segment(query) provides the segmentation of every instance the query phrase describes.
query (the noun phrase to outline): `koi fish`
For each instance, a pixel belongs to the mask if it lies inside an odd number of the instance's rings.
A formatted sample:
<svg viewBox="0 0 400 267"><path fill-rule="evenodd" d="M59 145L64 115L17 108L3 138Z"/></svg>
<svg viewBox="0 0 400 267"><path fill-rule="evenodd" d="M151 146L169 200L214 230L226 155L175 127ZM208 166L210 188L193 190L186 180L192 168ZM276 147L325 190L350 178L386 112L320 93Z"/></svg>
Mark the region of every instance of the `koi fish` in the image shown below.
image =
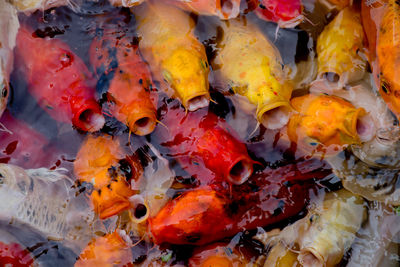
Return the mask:
<svg viewBox="0 0 400 267"><path fill-rule="evenodd" d="M347 85L362 79L365 73L367 64L366 58L362 55L365 39L363 29L361 22L360 14L353 8L349 7L344 9L327 25L319 36L317 41L318 67L318 71L317 80L312 83L313 86L322 87L327 94L341 89Z"/></svg>
<svg viewBox="0 0 400 267"><path fill-rule="evenodd" d="M28 250L24 249L17 243L7 243L0 242L0 263L5 266L10 266L29 267L33 266L34 262L34 261Z"/></svg>
<svg viewBox="0 0 400 267"><path fill-rule="evenodd" d="M232 192L216 191L209 188L203 188L187 191L166 204L156 216L149 219L149 231L151 232L153 241L157 244L164 243L202 245L233 235L241 231L269 225L280 221L296 214L303 208L308 197L308 188L313 185L305 183L301 185L296 183L297 179L302 180L306 177L318 179L327 176L327 171L316 167L312 172L308 170L304 173L298 172L294 176L290 175L286 176L286 171L293 166L289 166L275 171L262 173L255 178L259 186L256 191L253 186L245 184L241 186L232 188ZM230 194L234 198L229 198Z"/></svg>
<svg viewBox="0 0 400 267"><path fill-rule="evenodd" d="M117 119L127 125L132 132L138 135L146 135L152 132L156 125L156 109L153 102L157 102L154 92L150 95L152 88L151 75L147 65L142 59L138 49L137 45L133 43L133 36L123 30L124 23L118 20L118 24L105 24L100 27L100 32L92 42L90 49L90 60L101 82L105 79L109 79L109 87L106 95L109 105L110 113Z"/></svg>
<svg viewBox="0 0 400 267"><path fill-rule="evenodd" d="M323 95L317 96L311 94L291 99L291 103L293 107L300 114L295 114L290 118L287 129L288 136L291 141L297 143L298 147L306 151L311 151L314 153L322 153L325 155L330 155L342 151L345 146L352 144L356 144L362 141L368 141L372 138L371 131L373 127L370 122L371 120L363 108L356 108L350 103L339 97Z"/></svg>
<svg viewBox="0 0 400 267"><path fill-rule="evenodd" d="M208 80L209 68L204 46L199 41L194 34L195 23L191 17L183 11L171 6L166 5L163 1L150 1L145 4L141 5L133 10L137 21L137 31L141 39L139 46L141 52L145 60L149 63L154 78L161 82L161 86L165 89L168 95L177 97L188 111L194 111L208 105L210 97L209 92L209 84Z"/></svg>
<svg viewBox="0 0 400 267"><path fill-rule="evenodd" d="M238 21L230 21L224 30L224 35L219 45L220 49L212 65L219 79L223 82L226 87L231 87L233 91L248 98L249 102L257 107L256 116L259 122L269 129L278 129L284 126L288 121L291 109L289 101L292 92L292 88L285 80L284 74L282 70L283 63L278 50L274 46L261 32L257 27L249 22L245 24Z"/></svg>
<svg viewBox="0 0 400 267"><path fill-rule="evenodd" d="M119 141L108 136L89 136L82 145L76 157L74 164L74 172L80 181L92 184L94 189L90 196L95 211L101 219L105 219L130 208L131 204L129 198L136 193L131 187L131 183L137 183L141 175L142 169L137 157L131 156L127 156L120 145Z"/></svg>
<svg viewBox="0 0 400 267"><path fill-rule="evenodd" d="M35 12L37 10L41 10L43 11L51 8L63 6L69 6L72 10L76 11L79 10L79 7L81 3L80 0L50 0L52 1L44 0L10 0L11 4L14 5L17 10L21 12L24 12L28 14Z"/></svg>
<svg viewBox="0 0 400 267"><path fill-rule="evenodd" d="M0 125L3 125L0 129L0 162L14 164L26 168L52 167L61 157L63 151L59 151L52 146L47 138L38 132L32 129L29 125L22 121L18 120L10 115L9 112L5 112L0 120Z"/></svg>
<svg viewBox="0 0 400 267"><path fill-rule="evenodd" d="M276 231L277 229L271 231L257 236L265 245L275 244L277 247L276 251L272 250L271 261L269 266L281 266L282 261L288 261L289 265L282 265L286 266L336 266L342 258L345 252L349 249L355 238L357 232L366 218L366 209L364 199L358 195L355 195L344 189L338 191L324 194L320 197L313 200L306 216L281 230Z"/></svg>
<svg viewBox="0 0 400 267"><path fill-rule="evenodd" d="M400 5L395 1L389 0L384 8L383 14L378 29L376 51L378 63L374 70L376 84L382 97L388 105L391 110L399 117L400 113L400 80L397 69L398 63L400 59L399 53L400 35Z"/></svg>
<svg viewBox="0 0 400 267"><path fill-rule="evenodd" d="M229 244L219 243L214 244L210 245L204 247L196 248L188 263L189 267L202 266L206 267L207 266L226 266L245 267L250 262L243 255L234 248L232 249Z"/></svg>
<svg viewBox="0 0 400 267"><path fill-rule="evenodd" d="M230 19L235 18L239 15L240 11L240 0L169 0L168 2L181 8L185 10L193 12L200 15L210 15L217 16L221 19L226 20Z"/></svg>
<svg viewBox="0 0 400 267"><path fill-rule="evenodd" d="M161 129L158 133L163 146L168 148L184 169L205 183L212 182L207 180L208 175L205 174L205 168L212 172L216 178L228 181L234 184L241 184L245 182L253 172L253 164L255 163L248 154L246 146L235 137L235 133L230 128L226 122L207 110L200 110L195 113L185 113L181 108L177 107L175 101L175 106L169 108L162 120L163 123L168 127L168 131Z"/></svg>
<svg viewBox="0 0 400 267"><path fill-rule="evenodd" d="M6 108L10 90L9 85L10 74L13 68L13 49L16 43L16 38L19 26L17 12L13 6L4 0L0 0L0 118Z"/></svg>
<svg viewBox="0 0 400 267"><path fill-rule="evenodd" d="M14 165L6 164L0 164L0 189L1 195L0 208L0 220L5 222L23 227L27 226L43 235L49 239L61 240L70 243L71 248L79 247L81 243L87 243L93 233L90 227L94 227L94 214L90 211L90 207L85 204L85 199L74 194L78 192L73 187L73 181L68 177L56 171L50 171L44 168L36 169L29 169L25 170Z"/></svg>
<svg viewBox="0 0 400 267"><path fill-rule="evenodd" d="M30 91L36 99L41 107L55 119L62 122L71 123L80 130L93 132L101 129L105 121L100 108L94 97L94 89L91 84L92 78L84 62L76 55L71 50L68 45L57 39L46 39L35 37L31 30L22 25L17 36L17 54L19 65L24 70Z"/></svg>
<svg viewBox="0 0 400 267"><path fill-rule="evenodd" d="M133 261L132 257L132 253L130 248L132 244L128 238L130 237L125 238L116 231L106 235L92 240L87 246L81 253L77 261L74 266L79 267L89 266L87 267L96 266L112 267L115 266L127 266Z"/></svg>
<svg viewBox="0 0 400 267"><path fill-rule="evenodd" d="M258 4L255 10L256 15L260 18L267 21L271 21L277 23L279 27L284 28L292 28L296 26L304 20L304 16L302 14L303 8L302 1L300 0L257 0Z"/></svg>
<svg viewBox="0 0 400 267"><path fill-rule="evenodd" d="M299 267L301 266L297 259L298 255L298 253L294 252L296 249L287 248L286 245L281 242L279 242L273 246L267 256L267 258L263 266L266 267L272 266L277 267L285 267L289 266L294 267Z"/></svg>

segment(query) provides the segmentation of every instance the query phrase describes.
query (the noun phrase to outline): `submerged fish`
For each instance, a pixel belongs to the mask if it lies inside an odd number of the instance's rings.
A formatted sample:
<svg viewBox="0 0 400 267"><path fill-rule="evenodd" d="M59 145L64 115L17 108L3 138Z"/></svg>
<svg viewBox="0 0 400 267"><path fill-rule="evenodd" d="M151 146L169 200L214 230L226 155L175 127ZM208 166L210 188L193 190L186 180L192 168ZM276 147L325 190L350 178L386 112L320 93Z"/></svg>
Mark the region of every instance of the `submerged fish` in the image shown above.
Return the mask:
<svg viewBox="0 0 400 267"><path fill-rule="evenodd" d="M41 107L55 119L62 122L71 123L80 130L93 132L101 129L105 121L100 108L94 97L95 92L90 73L83 61L71 51L67 44L57 39L48 39L36 37L28 27L22 26L19 31L17 37L17 47L16 52L19 65L23 70L28 84L28 88L31 93L36 99Z"/></svg>
<svg viewBox="0 0 400 267"><path fill-rule="evenodd" d="M93 239L81 253L77 261L74 266L77 267L81 267L88 266L86 267L99 266L105 267L122 266L129 266L133 262L131 248L132 245L130 241L129 237L124 238L116 231L107 235Z"/></svg>
<svg viewBox="0 0 400 267"><path fill-rule="evenodd" d="M0 263L4 266L8 266L29 267L34 266L34 261L28 250L23 248L17 243L4 243L0 241Z"/></svg>
<svg viewBox="0 0 400 267"><path fill-rule="evenodd" d="M90 207L84 203L87 201L83 198L75 195L76 191L73 187L73 182L70 178L56 171L50 171L44 168L38 169L31 169L25 170L14 165L4 164L0 164L0 220L11 224L27 226L42 234L49 239L63 240L78 246L89 241L92 235L91 227L94 227L94 214L90 211Z"/></svg>
<svg viewBox="0 0 400 267"><path fill-rule="evenodd" d="M230 87L235 92L248 98L249 102L257 107L256 116L259 122L269 129L278 129L284 126L288 121L291 109L289 101L293 89L289 83L285 79L282 60L278 50L263 34L257 27L249 22L245 23L237 20L228 23L224 29L223 39L218 44L220 48L212 64L218 78L224 83L225 87Z"/></svg>
<svg viewBox="0 0 400 267"><path fill-rule="evenodd" d="M292 28L296 26L304 20L304 16L302 14L303 8L301 0L255 0L260 3L258 3L255 12L259 18L277 23L279 27L284 28Z"/></svg>
<svg viewBox="0 0 400 267"><path fill-rule="evenodd" d="M361 80L365 73L367 64L366 58L363 54L363 50L365 41L363 29L361 22L360 14L351 7L344 9L327 25L319 36L317 42L318 66L318 73L317 80L312 83L313 86L322 87L326 93L331 93L344 87L349 84Z"/></svg>
<svg viewBox="0 0 400 267"><path fill-rule="evenodd" d="M249 266L246 264L250 264L248 259L236 248L231 246L230 244L220 243L216 243L203 247L199 247L195 249L188 263L188 267L195 267L200 266L204 267L209 266L221 267L225 266L236 267L242 267Z"/></svg>
<svg viewBox="0 0 400 267"><path fill-rule="evenodd" d="M133 156L128 156L120 145L118 139L114 139L110 136L105 135L96 137L89 135L82 145L76 157L74 164L74 173L80 181L92 184L94 189L90 196L95 211L101 219L105 219L130 208L131 204L129 198L135 194L135 191L131 188L131 184L138 183L142 172L142 168L137 157Z"/></svg>
<svg viewBox="0 0 400 267"><path fill-rule="evenodd" d="M192 18L188 14L183 11L159 1L150 1L134 9L134 13L137 21L137 31L141 39L139 43L139 47L144 58L149 64L152 71L153 77L161 83L161 87L165 89L170 96L176 96L187 110L193 111L208 105L210 97L209 92L209 84L208 80L209 68L204 46L200 42L194 35L195 24Z"/></svg>
<svg viewBox="0 0 400 267"><path fill-rule="evenodd" d="M13 68L13 50L16 44L16 38L19 26L19 20L18 22L17 12L13 6L4 0L0 0L0 118L6 108L8 99L10 92L9 81L11 72Z"/></svg>
<svg viewBox="0 0 400 267"><path fill-rule="evenodd" d="M370 123L371 120L363 108L356 108L349 102L336 96L318 95L310 94L294 98L290 101L293 107L298 113L291 116L288 124L287 131L288 136L291 141L296 143L299 148L307 152L318 153L325 155L335 154L343 150L345 146L371 140L374 137L371 131L376 128Z"/></svg>
<svg viewBox="0 0 400 267"><path fill-rule="evenodd" d="M153 87L150 71L147 65L142 59L137 46L134 42L134 37L131 32L126 32L123 27L129 26L121 20L114 18L113 23L105 22L96 30L97 34L92 42L90 49L90 60L99 78L99 83L108 82L109 86L105 98L108 102L109 110L114 117L128 126L133 133L139 135L146 135L152 132L156 125L156 110L155 106L157 99L156 93L151 91Z"/></svg>
<svg viewBox="0 0 400 267"><path fill-rule="evenodd" d="M234 18L238 16L240 12L240 0L167 0L168 2L186 10L194 12L201 15L212 15L217 16L221 19L225 19L225 20Z"/></svg>

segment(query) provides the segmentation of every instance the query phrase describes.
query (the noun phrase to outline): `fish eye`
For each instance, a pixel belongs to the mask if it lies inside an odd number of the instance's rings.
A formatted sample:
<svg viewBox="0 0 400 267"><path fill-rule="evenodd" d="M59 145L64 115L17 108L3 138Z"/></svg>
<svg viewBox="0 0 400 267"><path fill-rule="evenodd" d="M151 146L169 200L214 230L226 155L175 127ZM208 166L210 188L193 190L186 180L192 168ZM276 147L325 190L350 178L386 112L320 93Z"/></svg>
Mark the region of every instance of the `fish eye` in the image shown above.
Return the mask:
<svg viewBox="0 0 400 267"><path fill-rule="evenodd" d="M131 180L133 176L133 172L132 167L130 163L127 159L123 159L119 161L119 170L121 173L121 175L123 175L127 181Z"/></svg>
<svg viewBox="0 0 400 267"><path fill-rule="evenodd" d="M208 68L208 62L205 60L200 60L200 63L203 70L207 70Z"/></svg>
<svg viewBox="0 0 400 267"><path fill-rule="evenodd" d="M3 174L1 172L0 175L0 185L4 184L4 180L5 178Z"/></svg>
<svg viewBox="0 0 400 267"><path fill-rule="evenodd" d="M391 92L390 84L384 80L382 80L382 84L381 87L382 91L386 94L390 94Z"/></svg>
<svg viewBox="0 0 400 267"><path fill-rule="evenodd" d="M6 85L4 84L2 89L1 92L1 96L2 98L6 98L8 94L8 89Z"/></svg>

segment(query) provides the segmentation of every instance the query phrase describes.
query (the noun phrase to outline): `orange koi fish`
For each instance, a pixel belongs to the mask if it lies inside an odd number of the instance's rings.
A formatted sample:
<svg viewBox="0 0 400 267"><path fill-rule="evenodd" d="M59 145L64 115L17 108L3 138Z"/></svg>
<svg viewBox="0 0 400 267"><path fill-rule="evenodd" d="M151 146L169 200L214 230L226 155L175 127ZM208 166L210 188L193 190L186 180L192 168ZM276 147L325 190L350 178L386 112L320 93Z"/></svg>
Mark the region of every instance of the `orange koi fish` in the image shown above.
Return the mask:
<svg viewBox="0 0 400 267"><path fill-rule="evenodd" d="M220 243L217 243L203 247L196 248L192 256L189 260L189 267L197 267L195 266L206 267L210 266L221 267L229 266L232 267L245 267L249 262L245 257L238 252L235 248L233 250L228 244Z"/></svg>
<svg viewBox="0 0 400 267"><path fill-rule="evenodd" d="M108 136L89 136L82 145L77 155L74 165L74 170L75 174L81 182L86 182L92 184L94 189L90 196L95 210L101 219L105 219L119 213L124 210L129 209L131 205L129 198L136 193L131 187L131 182L137 182L141 176L142 168L136 157L126 156L117 139L113 139Z"/></svg>
<svg viewBox="0 0 400 267"><path fill-rule="evenodd" d="M181 8L201 15L210 15L217 16L221 19L227 20L228 19L234 18L238 16L240 12L240 0L181 0L169 0L168 2L177 6Z"/></svg>
<svg viewBox="0 0 400 267"><path fill-rule="evenodd" d="M80 130L93 132L99 130L103 126L105 121L100 108L94 97L95 90L91 85L91 76L84 62L76 55L71 50L62 40L38 38L27 27L21 26L17 36L17 55L19 62L19 66L24 69L30 92L36 99L41 107L55 119L62 122L71 123Z"/></svg>
<svg viewBox="0 0 400 267"><path fill-rule="evenodd" d="M299 23L303 21L304 17L302 14L303 8L301 0L255 0L259 2L255 11L258 17L262 19L267 21L271 21L276 23L282 28L292 28L299 24Z"/></svg>
<svg viewBox="0 0 400 267"><path fill-rule="evenodd" d="M133 261L129 243L126 242L117 232L113 232L113 233L97 238L91 241L85 249L83 250L74 266L77 267L85 267L100 266L104 267L125 266L130 266L129 264Z"/></svg>
<svg viewBox="0 0 400 267"><path fill-rule="evenodd" d="M154 78L161 82L161 87L165 89L169 96L176 96L187 110L193 111L208 105L210 97L209 92L209 84L208 79L209 67L204 47L194 35L194 30L195 24L192 18L183 11L159 1L150 1L134 9L137 25L137 31L141 39L139 43L139 47L145 60L149 63Z"/></svg>
<svg viewBox="0 0 400 267"><path fill-rule="evenodd" d="M363 108L356 108L349 102L341 98L334 96L321 95L319 96L311 94L291 99L291 103L294 109L299 112L291 117L288 124L287 129L288 136L291 141L297 143L297 146L307 151L320 152L327 154L340 152L344 146L351 144L359 143L373 137L372 130L369 117Z"/></svg>
<svg viewBox="0 0 400 267"><path fill-rule="evenodd" d="M307 180L321 179L330 173L329 169L324 169L321 165L311 161L301 163L300 169L296 169L296 165L289 165L273 170L268 170L255 176L253 180L240 186L233 186L231 191L227 190L212 190L205 188L188 191L167 203L156 216L149 219L149 229L156 244L166 243L203 245L235 234L241 231L269 225L280 221L296 214L304 207L308 197L308 190L314 183L307 183ZM304 181L301 185L295 181Z"/></svg>
<svg viewBox="0 0 400 267"><path fill-rule="evenodd" d="M97 30L98 34L93 41L90 48L90 60L95 69L98 76L103 83L104 79L109 80L109 87L106 96L109 105L110 113L117 119L127 125L132 132L138 135L146 135L152 132L156 125L156 109L154 103L157 98L154 92L150 96L150 91L152 87L151 75L147 65L142 59L137 46L133 41L133 36L124 30L125 23L120 20L116 23L105 23Z"/></svg>

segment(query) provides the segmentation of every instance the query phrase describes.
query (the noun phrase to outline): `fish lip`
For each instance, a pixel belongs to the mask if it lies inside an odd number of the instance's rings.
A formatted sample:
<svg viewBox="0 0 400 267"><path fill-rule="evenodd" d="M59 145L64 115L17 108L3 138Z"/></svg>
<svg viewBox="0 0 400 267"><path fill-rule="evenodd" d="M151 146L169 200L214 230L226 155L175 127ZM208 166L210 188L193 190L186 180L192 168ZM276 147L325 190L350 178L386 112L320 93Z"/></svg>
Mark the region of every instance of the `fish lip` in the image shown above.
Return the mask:
<svg viewBox="0 0 400 267"><path fill-rule="evenodd" d="M290 115L292 108L289 102L287 101L282 100L280 101L276 101L267 105L266 105L259 110L257 112L257 118L259 122L263 124L266 128L273 130L275 129L279 129L283 127L288 123ZM278 123L274 126L273 125L269 125L265 117L267 113L273 111L281 111L283 116L284 116L282 122Z"/></svg>
<svg viewBox="0 0 400 267"><path fill-rule="evenodd" d="M222 19L226 20L230 19L235 18L239 15L240 11L240 0L239 2L234 0L217 0L217 4L216 15ZM228 7L226 7L226 2L228 2L230 6ZM225 10L228 9L230 10Z"/></svg>
<svg viewBox="0 0 400 267"><path fill-rule="evenodd" d="M228 180L229 181L233 184L239 185L242 184L247 181L252 174L253 172L253 167L254 161L245 156L241 156L231 163L228 169L226 176ZM237 172L233 169L239 164L242 166L237 166L240 168L239 173L239 175L235 175L231 173L232 171Z"/></svg>
<svg viewBox="0 0 400 267"><path fill-rule="evenodd" d="M80 107L80 109L75 112L72 119L72 124L78 128L82 130L90 132L94 132L100 130L104 125L105 121L104 117L101 112L101 110L96 101L92 100L90 100ZM88 122L86 122L82 119L87 115L90 117Z"/></svg>
<svg viewBox="0 0 400 267"><path fill-rule="evenodd" d="M127 120L127 124L129 128L134 134L142 136L147 135L154 131L155 128L157 123L156 120L157 120L155 112L153 110L149 110L143 112L130 114L130 115Z"/></svg>
<svg viewBox="0 0 400 267"><path fill-rule="evenodd" d="M130 204L128 200L122 198L119 200L110 201L110 204L102 206L102 208L98 210L98 213L101 220L106 219L112 216L116 215L122 211L129 208L130 206Z"/></svg>
<svg viewBox="0 0 400 267"><path fill-rule="evenodd" d="M209 104L210 96L208 91L200 91L202 92L197 92L187 97L186 98L183 103L183 104L188 110L192 112L197 110L208 106Z"/></svg>

